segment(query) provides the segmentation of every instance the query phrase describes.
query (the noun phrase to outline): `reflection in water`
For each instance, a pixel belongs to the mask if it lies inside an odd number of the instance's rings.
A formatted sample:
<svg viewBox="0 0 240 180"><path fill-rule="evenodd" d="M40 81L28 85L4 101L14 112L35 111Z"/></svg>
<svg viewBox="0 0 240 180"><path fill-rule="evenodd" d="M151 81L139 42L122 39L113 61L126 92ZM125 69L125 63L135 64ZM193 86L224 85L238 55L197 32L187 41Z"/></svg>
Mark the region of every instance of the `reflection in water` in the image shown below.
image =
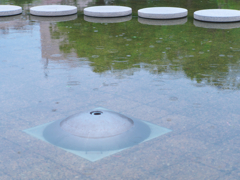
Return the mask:
<svg viewBox="0 0 240 180"><path fill-rule="evenodd" d="M53 22L57 22L70 21L76 19L77 19L77 14L73 14L75 15L64 16L56 17L52 17L36 16L30 15L30 18L28 18L32 21L42 21Z"/></svg>
<svg viewBox="0 0 240 180"><path fill-rule="evenodd" d="M86 16L84 16L84 20L89 22L98 23L117 23L129 21L133 18L132 17L131 14L130 16L121 17L113 18L98 18Z"/></svg>
<svg viewBox="0 0 240 180"><path fill-rule="evenodd" d="M224 23L216 23L206 22L194 20L194 25L197 27L199 27L213 29L227 29L240 28L240 22Z"/></svg>
<svg viewBox="0 0 240 180"><path fill-rule="evenodd" d="M1 0L1 4L5 4L16 5L24 7L23 8L23 9L29 5L27 4L31 4L32 2L32 0Z"/></svg>
<svg viewBox="0 0 240 180"><path fill-rule="evenodd" d="M49 74L48 67L49 62L48 58L47 58L44 65L44 72L45 78L48 78L48 72Z"/></svg>
<svg viewBox="0 0 240 180"><path fill-rule="evenodd" d="M66 4L71 5L76 5L78 6L80 10L82 10L90 4L92 3L92 0L63 0L65 1L61 0L42 0L41 5L46 5L59 4L59 5L61 4L68 5Z"/></svg>
<svg viewBox="0 0 240 180"><path fill-rule="evenodd" d="M19 30L19 32L24 31L24 30L29 29L29 27L27 28L27 27L29 24L23 17L22 15L16 15L16 16L0 17L0 34L7 34L9 33L11 29Z"/></svg>
<svg viewBox="0 0 240 180"><path fill-rule="evenodd" d="M52 23L46 21L44 22L40 22L40 26L41 40L42 58L43 61L47 61L47 59L56 60L60 60L64 58L62 53L61 53L59 48L59 44L61 40L57 38L51 37L51 31L54 27L55 28L57 27ZM59 54L59 56L54 56L54 54Z"/></svg>
<svg viewBox="0 0 240 180"><path fill-rule="evenodd" d="M22 15L15 15L13 16L6 16L0 17L0 23L6 21L11 21L18 20L22 19Z"/></svg>
<svg viewBox="0 0 240 180"><path fill-rule="evenodd" d="M171 72L183 71L190 78L199 82L205 82L210 85L227 88L239 88L239 83L236 79L236 74L237 68L235 70L235 77L228 78L231 71L229 64L234 64L239 68L239 63L236 57L238 52L232 50L239 48L235 37L239 34L239 29L235 29L229 34L228 31L218 30L207 31L203 29L196 28L191 22L186 22L187 18L166 21L152 20L147 20L150 25L152 21L155 24L184 24L184 26L154 26L150 28L138 22L146 19L139 18L117 24L105 23L101 18L91 18L92 22L96 22L95 19L101 20L102 23L93 23L84 21L87 17L81 16L72 21L53 24L46 29L50 34L51 38L46 38L45 44L42 48L47 48L44 52L49 51L50 55L54 52L51 45L51 51L46 45L46 41L54 41L58 42L54 46L59 49L53 54L63 54L74 53L76 57L88 57L93 71L98 73L111 72L112 76L116 72L126 73L127 70L135 72L137 68L143 68L154 74L160 74L163 72ZM220 78L219 75L223 72L227 72ZM227 41L223 40L223 33L226 37ZM226 57L219 57L222 53ZM211 64L217 64L217 66L211 66ZM71 64L70 60L65 62ZM140 64L146 64L141 67ZM169 68L163 68L163 65ZM50 59L54 59L52 56Z"/></svg>
<svg viewBox="0 0 240 180"><path fill-rule="evenodd" d="M42 17L34 16L30 15L30 20L33 21L37 21L39 24L40 28L41 42L42 62L44 65L43 70L44 68L44 74L45 78L48 78L50 69L54 68L54 64L58 63L67 63L71 67L79 66L79 63L77 66L76 64L77 55L73 52L66 53L62 53L59 45L62 43L66 43L68 42L66 34L69 32L63 33L59 33L58 30L57 23L66 21L70 22L75 19L77 19L77 14L74 15L58 17ZM79 82L75 80L70 78L71 79L68 79L67 87L76 86L74 85L79 85ZM70 60L65 60L67 59L72 59ZM69 26L70 30L71 26ZM51 33L54 32L56 33Z"/></svg>
<svg viewBox="0 0 240 180"><path fill-rule="evenodd" d="M166 20L159 20L149 19L138 17L138 19L139 23L149 25L181 25L186 23L187 21L187 17L178 19Z"/></svg>

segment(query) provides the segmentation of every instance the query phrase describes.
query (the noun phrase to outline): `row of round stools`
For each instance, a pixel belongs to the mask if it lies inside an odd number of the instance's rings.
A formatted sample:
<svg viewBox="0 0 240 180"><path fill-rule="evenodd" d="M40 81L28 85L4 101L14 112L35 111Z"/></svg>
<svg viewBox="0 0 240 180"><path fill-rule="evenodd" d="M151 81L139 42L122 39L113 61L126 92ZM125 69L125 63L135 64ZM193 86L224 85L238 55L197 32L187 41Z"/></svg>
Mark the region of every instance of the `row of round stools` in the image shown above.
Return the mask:
<svg viewBox="0 0 240 180"><path fill-rule="evenodd" d="M240 21L240 11L236 10L226 9L208 9L204 10L194 11L194 19L202 21L213 22L233 22ZM138 9L138 16L143 18L152 19L164 19L162 20L172 19L185 18L188 14L188 10L183 8L173 7L152 7L148 8ZM123 6L116 6L113 5L109 6L98 6L88 7L84 9L84 15L92 17L118 17L127 16L132 14L132 8ZM45 16L49 17L56 16L63 16L75 14L77 13L77 7L73 6L65 5L45 5L41 6L30 7L30 14L37 16ZM22 8L18 6L10 5L0 5L0 16L8 16L20 14L22 13Z"/></svg>

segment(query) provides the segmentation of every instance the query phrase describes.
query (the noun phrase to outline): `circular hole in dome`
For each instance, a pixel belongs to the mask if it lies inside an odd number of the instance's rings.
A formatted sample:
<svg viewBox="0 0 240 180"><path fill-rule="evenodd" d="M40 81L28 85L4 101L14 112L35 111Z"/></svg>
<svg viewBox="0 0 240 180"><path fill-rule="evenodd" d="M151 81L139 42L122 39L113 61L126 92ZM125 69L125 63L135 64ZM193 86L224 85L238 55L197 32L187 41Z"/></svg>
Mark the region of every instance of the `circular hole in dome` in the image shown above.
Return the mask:
<svg viewBox="0 0 240 180"><path fill-rule="evenodd" d="M91 111L90 114L93 115L100 115L104 112L100 111Z"/></svg>

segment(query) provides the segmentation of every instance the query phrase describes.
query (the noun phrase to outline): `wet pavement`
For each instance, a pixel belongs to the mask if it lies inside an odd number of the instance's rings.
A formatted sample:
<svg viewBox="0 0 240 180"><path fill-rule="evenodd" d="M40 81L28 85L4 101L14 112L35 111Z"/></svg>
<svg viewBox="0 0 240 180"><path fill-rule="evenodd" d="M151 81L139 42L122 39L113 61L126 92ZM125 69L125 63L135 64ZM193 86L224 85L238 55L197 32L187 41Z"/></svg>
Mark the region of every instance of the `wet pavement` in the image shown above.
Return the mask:
<svg viewBox="0 0 240 180"><path fill-rule="evenodd" d="M177 5L190 10L188 20L185 24L166 26L155 26L140 24L136 16L137 8L142 8L147 6L145 1L133 7L133 17L128 21L120 23L95 23L85 21L82 12L84 2L78 2L79 16L68 21L60 20L31 20L27 12L28 7L25 1L22 5L26 11L22 15L4 20L0 18L0 127L0 179L132 179L216 179L220 180L231 179L239 179L240 173L240 145L239 141L240 123L239 69L240 65L239 28L227 29L210 29L194 26L192 14L195 10L209 6L216 7L220 5L224 7L234 4L206 2L198 6L195 1L190 5L184 1ZM95 162L91 162L26 134L22 130L67 117L73 114L97 107L102 107L173 130L173 131ZM121 5L129 5L122 2L110 2ZM32 2L30 6L42 4L39 2ZM162 5L174 5L164 1ZM159 5L155 1L150 5ZM94 2L85 2L89 5Z"/></svg>

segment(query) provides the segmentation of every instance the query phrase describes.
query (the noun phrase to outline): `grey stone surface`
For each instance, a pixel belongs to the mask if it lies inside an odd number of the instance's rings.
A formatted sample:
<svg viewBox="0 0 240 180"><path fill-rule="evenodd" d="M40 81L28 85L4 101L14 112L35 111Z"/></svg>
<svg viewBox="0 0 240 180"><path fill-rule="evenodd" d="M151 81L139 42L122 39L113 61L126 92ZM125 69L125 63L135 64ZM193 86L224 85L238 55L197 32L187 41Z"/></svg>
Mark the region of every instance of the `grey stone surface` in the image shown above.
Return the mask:
<svg viewBox="0 0 240 180"><path fill-rule="evenodd" d="M16 15L22 13L22 7L18 6L10 5L0 5L0 17L5 16L9 16Z"/></svg>
<svg viewBox="0 0 240 180"><path fill-rule="evenodd" d="M33 21L40 21L51 22L55 22L70 21L76 19L77 19L78 15L77 17L77 14L73 14L75 15L62 16L52 17L40 16L36 16L30 15L30 20Z"/></svg>
<svg viewBox="0 0 240 180"><path fill-rule="evenodd" d="M37 6L30 8L30 14L37 16L63 16L75 14L77 13L77 7L73 6L65 5L44 5L42 6Z"/></svg>
<svg viewBox="0 0 240 180"><path fill-rule="evenodd" d="M240 21L240 11L236 10L224 9L205 9L207 10L203 10L195 11L194 14L194 19L202 21L213 22L231 22Z"/></svg>
<svg viewBox="0 0 240 180"><path fill-rule="evenodd" d="M98 23L119 23L128 21L132 19L132 18L131 14L130 16L119 17L107 18L100 18L96 17L84 16L84 20L89 22Z"/></svg>
<svg viewBox="0 0 240 180"><path fill-rule="evenodd" d="M178 25L185 24L187 22L187 18L186 17L184 18L179 19L163 20L153 19L149 19L138 17L138 22L142 24L151 25Z"/></svg>
<svg viewBox="0 0 240 180"><path fill-rule="evenodd" d="M138 16L143 17L141 18L158 19L173 19L186 17L188 13L188 10L183 8L171 7L150 7L152 8L147 8L139 9L138 12Z"/></svg>
<svg viewBox="0 0 240 180"><path fill-rule="evenodd" d="M194 21L194 25L197 27L199 27L211 29L228 29L239 28L240 26L240 22L224 23L220 23L206 22L195 20Z"/></svg>
<svg viewBox="0 0 240 180"><path fill-rule="evenodd" d="M132 9L130 7L120 6L115 6L111 5L113 6L98 6L88 7L84 9L84 15L88 16L97 17L116 17L127 16L131 14L132 14Z"/></svg>

